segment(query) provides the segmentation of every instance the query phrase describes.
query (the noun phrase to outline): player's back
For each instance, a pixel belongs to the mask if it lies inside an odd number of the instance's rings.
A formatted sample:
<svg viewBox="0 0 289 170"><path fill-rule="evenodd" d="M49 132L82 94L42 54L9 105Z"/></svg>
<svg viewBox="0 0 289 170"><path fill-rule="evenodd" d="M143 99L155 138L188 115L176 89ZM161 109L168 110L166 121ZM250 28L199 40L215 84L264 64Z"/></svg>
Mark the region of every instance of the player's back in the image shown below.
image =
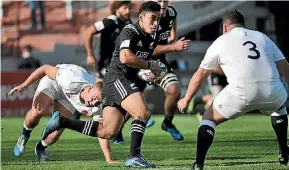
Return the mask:
<svg viewBox="0 0 289 170"><path fill-rule="evenodd" d="M279 74L275 64L276 59L273 45L271 40L266 36L264 34L257 31L250 30L243 28L235 28L219 38L220 43L219 46L220 50L219 57L219 63L227 77L229 83L238 82L250 83L251 82L266 82L279 81Z"/></svg>
<svg viewBox="0 0 289 170"><path fill-rule="evenodd" d="M277 61L284 58L284 56L273 42L266 36L264 34L257 31L250 30L243 28L235 28L221 37L217 40L219 49L218 56L219 63L228 79L229 85L232 90L231 92L240 95L238 96L246 98L247 103L254 103L265 102L273 100L279 100L282 95L284 88L280 80L279 73L275 63Z"/></svg>

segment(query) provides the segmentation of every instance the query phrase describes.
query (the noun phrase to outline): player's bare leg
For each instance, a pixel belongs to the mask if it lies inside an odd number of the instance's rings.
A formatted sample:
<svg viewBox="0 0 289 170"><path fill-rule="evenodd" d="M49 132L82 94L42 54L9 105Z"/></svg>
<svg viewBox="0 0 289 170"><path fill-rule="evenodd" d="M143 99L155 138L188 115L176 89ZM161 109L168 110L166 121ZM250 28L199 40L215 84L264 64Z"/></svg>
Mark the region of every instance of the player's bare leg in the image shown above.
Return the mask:
<svg viewBox="0 0 289 170"><path fill-rule="evenodd" d="M203 119L201 122L198 131L197 140L197 144L196 161L193 165L192 170L196 170L198 169L202 170L204 165L204 160L205 162L206 155L210 147L213 142L215 131L216 126L221 123L227 120L227 119L220 114L216 109L214 109L212 105L204 112Z"/></svg>
<svg viewBox="0 0 289 170"><path fill-rule="evenodd" d="M19 156L23 154L25 150L26 144L29 138L32 131L38 124L41 118L44 114L48 113L53 104L51 98L45 94L41 92L35 92L34 98L33 99L32 108L27 112L23 125L23 129L21 134L14 148L14 152L15 156Z"/></svg>
<svg viewBox="0 0 289 170"><path fill-rule="evenodd" d="M146 124L149 119L151 115L151 114L145 101L143 94L139 92L137 92L128 96L123 100L121 104L122 108L123 108L132 115L133 119L130 130L131 130L131 141L130 154L128 159L126 160L125 165L126 167L143 168L153 168L156 166L146 161L141 155L141 145L143 137L145 132L146 126Z"/></svg>
<svg viewBox="0 0 289 170"><path fill-rule="evenodd" d="M125 123L129 120L131 119L131 115L128 113L126 113L124 120L124 122L122 126L121 127L121 128L117 134L113 139L113 144L123 144L124 142L122 131L123 128Z"/></svg>
<svg viewBox="0 0 289 170"><path fill-rule="evenodd" d="M113 142L115 144L122 144L124 143L122 131L124 125L127 121L131 119L132 116L130 115L132 114L126 113L125 117L124 122L120 130L116 136L114 137ZM154 126L155 121L151 119L149 119L146 124L146 128L151 127L153 124ZM144 97L147 97L148 96L148 92L146 89L143 93Z"/></svg>
<svg viewBox="0 0 289 170"><path fill-rule="evenodd" d="M47 147L55 143L60 137L64 130L65 129L61 129L57 131L55 131L49 135L48 136L45 140L39 140L35 147L35 153L38 157L40 161L47 161L49 160L48 156ZM71 111L70 111L66 108L59 102L55 102L53 111L54 110L56 110L58 111L64 116L68 118L70 118L72 114Z"/></svg>
<svg viewBox="0 0 289 170"><path fill-rule="evenodd" d="M168 85L166 88L166 97L164 106L165 112L165 117L161 126L163 130L164 130L170 133L173 138L178 141L183 141L184 139L183 135L180 133L172 122L174 117L174 112L176 111L177 107L177 103L180 98L181 92L179 83L175 83Z"/></svg>
<svg viewBox="0 0 289 170"><path fill-rule="evenodd" d="M53 132L58 130L64 128L70 129L88 136L97 137L106 139L110 139L114 137L117 133L122 125L123 121L123 116L119 110L117 108L108 106L104 108L103 113L103 119L102 123L97 122L99 121L87 120L89 121L76 120L70 119L60 115L59 111L54 112L53 116L52 117L49 121L44 130L43 129L42 139L46 139L49 134L53 133Z"/></svg>
<svg viewBox="0 0 289 170"><path fill-rule="evenodd" d="M108 139L112 139L119 131L122 125L124 120L124 116L122 114L118 109L114 107L106 106L103 111L103 120L102 124L99 124L97 132L97 136L100 138Z"/></svg>

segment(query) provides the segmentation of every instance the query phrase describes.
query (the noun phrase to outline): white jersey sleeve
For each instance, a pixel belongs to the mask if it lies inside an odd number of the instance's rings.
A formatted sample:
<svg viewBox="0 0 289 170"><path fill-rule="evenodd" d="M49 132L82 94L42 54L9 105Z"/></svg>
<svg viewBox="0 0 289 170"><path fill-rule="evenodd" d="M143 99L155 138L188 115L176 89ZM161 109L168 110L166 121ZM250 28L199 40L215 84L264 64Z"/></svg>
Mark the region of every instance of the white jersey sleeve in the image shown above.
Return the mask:
<svg viewBox="0 0 289 170"><path fill-rule="evenodd" d="M272 47L273 56L275 61L275 62L280 60L285 59L285 58L282 52L281 51L273 41L265 35L268 42Z"/></svg>
<svg viewBox="0 0 289 170"><path fill-rule="evenodd" d="M209 48L207 50L205 56L200 65L200 67L208 70L213 70L215 68L219 61L219 47L218 47L220 42L218 38L217 40L213 42Z"/></svg>

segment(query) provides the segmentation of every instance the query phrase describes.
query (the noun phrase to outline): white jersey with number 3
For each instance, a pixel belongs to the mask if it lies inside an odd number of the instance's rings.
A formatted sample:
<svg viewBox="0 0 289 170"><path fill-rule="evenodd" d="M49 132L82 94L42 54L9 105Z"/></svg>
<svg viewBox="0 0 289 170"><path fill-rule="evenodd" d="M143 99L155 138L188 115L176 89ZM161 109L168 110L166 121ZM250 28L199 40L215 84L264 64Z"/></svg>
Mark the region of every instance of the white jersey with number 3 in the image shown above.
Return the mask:
<svg viewBox="0 0 289 170"><path fill-rule="evenodd" d="M229 84L239 82L243 83L248 82L266 82L279 81L279 73L276 67L275 62L284 58L282 53L272 40L262 33L256 31L250 30L240 27L236 27L229 32L219 37L209 48L206 53L205 57L201 63L200 67L211 70L214 69L217 64L219 64L227 77Z"/></svg>
<svg viewBox="0 0 289 170"><path fill-rule="evenodd" d="M285 58L279 49L267 36L260 32L238 27L233 29L229 32L219 37L208 49L200 67L209 70L214 69L218 63L219 64L227 77L229 85L222 90L215 98L213 104L214 108L226 118L229 119L237 117L241 114L255 110L260 110L264 113L269 114L276 111L279 114L287 113L285 109L280 107L286 102L287 94L281 81L279 75L275 62Z"/></svg>

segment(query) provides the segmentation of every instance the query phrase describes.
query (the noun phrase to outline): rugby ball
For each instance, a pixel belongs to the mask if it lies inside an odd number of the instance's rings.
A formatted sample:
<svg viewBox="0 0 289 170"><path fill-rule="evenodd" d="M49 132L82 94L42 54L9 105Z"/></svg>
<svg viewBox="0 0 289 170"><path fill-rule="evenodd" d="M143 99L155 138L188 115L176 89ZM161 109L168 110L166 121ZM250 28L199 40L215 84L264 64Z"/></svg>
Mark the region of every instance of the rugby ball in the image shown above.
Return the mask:
<svg viewBox="0 0 289 170"><path fill-rule="evenodd" d="M141 69L138 74L139 78L140 78L145 81L150 82L158 81L160 80L166 75L168 70L166 66L162 62L156 61L160 66L161 67L161 71L158 75L154 75L151 70L147 69Z"/></svg>
<svg viewBox="0 0 289 170"><path fill-rule="evenodd" d="M160 62L157 63L159 64L161 68L161 72L157 75L157 81L161 80L166 74L167 74L168 70L164 63Z"/></svg>

